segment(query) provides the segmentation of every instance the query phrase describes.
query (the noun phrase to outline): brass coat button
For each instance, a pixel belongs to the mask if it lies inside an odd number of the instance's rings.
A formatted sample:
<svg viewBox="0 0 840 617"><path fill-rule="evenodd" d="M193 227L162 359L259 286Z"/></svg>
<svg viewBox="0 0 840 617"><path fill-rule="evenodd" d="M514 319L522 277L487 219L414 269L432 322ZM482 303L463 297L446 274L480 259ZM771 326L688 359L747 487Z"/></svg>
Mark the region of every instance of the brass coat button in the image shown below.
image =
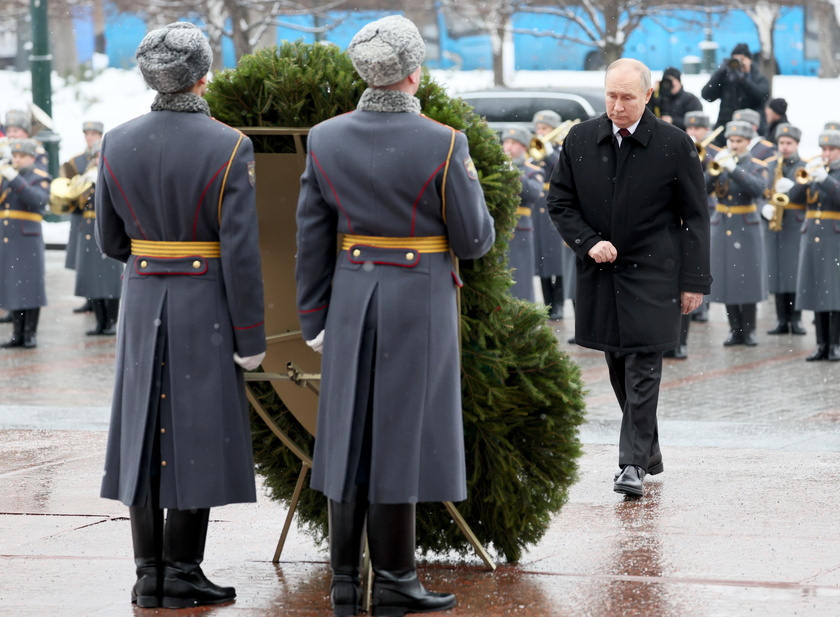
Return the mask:
<svg viewBox="0 0 840 617"><path fill-rule="evenodd" d="M727 215L728 218L731 218L732 217L732 213L730 212L728 212Z"/></svg>
<svg viewBox="0 0 840 617"><path fill-rule="evenodd" d="M193 265L194 269L196 269L200 268L201 264L201 262L197 260L195 261L194 261L192 265Z"/></svg>
<svg viewBox="0 0 840 617"><path fill-rule="evenodd" d="M10 240L6 237L4 237L3 241L4 243L8 243L9 241Z"/></svg>
<svg viewBox="0 0 840 617"><path fill-rule="evenodd" d="M167 466L167 462L165 460L161 461L161 467L165 467Z"/></svg>
<svg viewBox="0 0 840 617"><path fill-rule="evenodd" d="M355 249L352 254L353 254L354 257L358 257L361 255L361 251L359 249Z"/></svg>
<svg viewBox="0 0 840 617"><path fill-rule="evenodd" d="M147 266L147 262L144 260L140 262L140 267L142 268L146 268Z"/></svg>
<svg viewBox="0 0 840 617"><path fill-rule="evenodd" d="M7 219L3 221L4 226L6 226L10 223L9 222Z"/></svg>
<svg viewBox="0 0 840 617"><path fill-rule="evenodd" d="M818 237L816 237L814 241L817 243L819 243L820 242L820 238Z"/></svg>
<svg viewBox="0 0 840 617"><path fill-rule="evenodd" d="M821 224L821 220L819 219L815 219L815 223L816 225L820 225Z"/></svg>
<svg viewBox="0 0 840 617"><path fill-rule="evenodd" d="M415 257L415 255L413 252L410 252L406 253L406 259L409 261L413 261Z"/></svg>
<svg viewBox="0 0 840 617"><path fill-rule="evenodd" d="M160 398L162 399L166 399L167 398L165 393L160 395L162 396Z"/></svg>
<svg viewBox="0 0 840 617"><path fill-rule="evenodd" d="M160 431L161 434L165 434L166 433L166 429L165 428L161 428Z"/></svg>
<svg viewBox="0 0 840 617"><path fill-rule="evenodd" d="M90 234L86 234L85 238L86 240L90 240L91 239L91 235Z"/></svg>
<svg viewBox="0 0 840 617"><path fill-rule="evenodd" d="M727 236L731 236L732 235L732 231L731 230L727 230L726 233Z"/></svg>

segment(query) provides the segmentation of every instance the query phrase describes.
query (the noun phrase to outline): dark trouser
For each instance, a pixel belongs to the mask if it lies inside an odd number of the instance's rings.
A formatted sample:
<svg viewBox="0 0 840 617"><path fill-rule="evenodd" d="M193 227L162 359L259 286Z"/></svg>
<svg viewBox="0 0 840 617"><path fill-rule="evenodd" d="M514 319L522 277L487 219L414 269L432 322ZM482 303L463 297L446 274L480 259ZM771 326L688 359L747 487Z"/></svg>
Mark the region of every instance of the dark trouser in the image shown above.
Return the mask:
<svg viewBox="0 0 840 617"><path fill-rule="evenodd" d="M619 466L635 465L647 470L651 457L659 452L657 416L656 415L662 371L662 352L642 353L634 353L623 355L607 352L605 355L612 386L623 412L619 446Z"/></svg>

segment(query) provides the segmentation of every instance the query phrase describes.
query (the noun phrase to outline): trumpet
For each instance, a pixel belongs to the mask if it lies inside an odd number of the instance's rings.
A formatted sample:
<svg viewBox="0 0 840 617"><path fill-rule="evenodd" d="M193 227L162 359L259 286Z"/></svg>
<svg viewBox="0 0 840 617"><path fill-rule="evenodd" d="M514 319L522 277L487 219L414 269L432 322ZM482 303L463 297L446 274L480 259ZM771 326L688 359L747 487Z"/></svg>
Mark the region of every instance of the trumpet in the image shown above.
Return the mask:
<svg viewBox="0 0 840 617"><path fill-rule="evenodd" d="M773 217L769 221L768 226L770 231L782 231L782 221L785 207L789 205L790 201L789 197L785 193L776 192L770 197L770 202L774 209Z"/></svg>
<svg viewBox="0 0 840 617"><path fill-rule="evenodd" d="M720 158L721 159L711 161L708 166L708 172L713 176L717 176L721 174L725 169L721 164L722 162L730 159L734 159L737 164L739 156L736 152L730 151L729 150L728 154Z"/></svg>
<svg viewBox="0 0 840 617"><path fill-rule="evenodd" d="M809 162L806 166L797 169L794 174L794 179L797 184L810 184L813 180L813 171L820 167L826 167L828 170L828 166L821 157L819 157Z"/></svg>
<svg viewBox="0 0 840 617"><path fill-rule="evenodd" d="M725 127L721 125L700 142L696 142L695 145L697 150L698 156L702 162L705 158L706 154L706 150L709 144L723 131Z"/></svg>
<svg viewBox="0 0 840 617"><path fill-rule="evenodd" d="M543 137L536 136L531 139L529 146L528 153L531 158L536 161L540 161L547 156L547 144L552 143L560 145L571 128L581 120L576 119L574 120L568 120L563 122Z"/></svg>

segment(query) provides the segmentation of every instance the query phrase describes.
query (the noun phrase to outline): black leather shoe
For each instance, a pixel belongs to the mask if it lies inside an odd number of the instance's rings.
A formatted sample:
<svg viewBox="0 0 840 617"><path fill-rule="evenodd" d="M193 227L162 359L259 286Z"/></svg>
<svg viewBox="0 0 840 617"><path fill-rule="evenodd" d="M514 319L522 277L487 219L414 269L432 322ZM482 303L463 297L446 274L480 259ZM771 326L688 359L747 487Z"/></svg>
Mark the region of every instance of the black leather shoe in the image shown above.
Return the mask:
<svg viewBox="0 0 840 617"><path fill-rule="evenodd" d="M569 344L576 344L576 341L574 337L572 337L567 340L568 345Z"/></svg>
<svg viewBox="0 0 840 617"><path fill-rule="evenodd" d="M663 352L663 358L680 359L688 359L687 351L687 347L684 345L679 345L677 348Z"/></svg>
<svg viewBox="0 0 840 617"><path fill-rule="evenodd" d="M627 465L615 481L613 491L627 495L638 496L643 496L643 483L646 472L641 468L634 465Z"/></svg>
<svg viewBox="0 0 840 617"><path fill-rule="evenodd" d="M814 353L804 359L809 362L814 361L819 361L828 359L828 346L824 344L819 344Z"/></svg>
<svg viewBox="0 0 840 617"><path fill-rule="evenodd" d="M758 341L756 336L755 331L748 331L743 333L742 339L742 343L746 346L758 346Z"/></svg>
<svg viewBox="0 0 840 617"><path fill-rule="evenodd" d="M549 320L564 320L564 313L562 307L554 307L551 311L548 317Z"/></svg>
<svg viewBox="0 0 840 617"><path fill-rule="evenodd" d="M827 359L830 361L840 361L840 345L830 345L828 351Z"/></svg>
<svg viewBox="0 0 840 617"><path fill-rule="evenodd" d="M791 322L791 333L795 335L803 335L807 334L807 332L803 325L802 320L795 320Z"/></svg>
<svg viewBox="0 0 840 617"><path fill-rule="evenodd" d="M84 304L80 306L73 309L73 313L82 313L93 312L93 306L89 298Z"/></svg>
<svg viewBox="0 0 840 617"><path fill-rule="evenodd" d="M456 598L453 594L432 592L427 591L417 578L416 572L408 573L400 576L389 572L377 572L375 575L372 596L372 607L371 614L376 617L401 617L408 613L432 612L449 610L456 605Z"/></svg>
<svg viewBox="0 0 840 617"><path fill-rule="evenodd" d="M767 331L767 334L772 335L777 335L786 334L790 333L790 326L789 322L778 321L776 325L773 329Z"/></svg>
<svg viewBox="0 0 840 617"><path fill-rule="evenodd" d="M648 464L647 475L658 475L664 471L664 466L661 451L651 456ZM623 467L614 473L614 482L618 479L623 469Z"/></svg>
<svg viewBox="0 0 840 617"><path fill-rule="evenodd" d="M727 338L722 345L727 346L733 346L743 344L742 332L737 332L730 330L729 334Z"/></svg>

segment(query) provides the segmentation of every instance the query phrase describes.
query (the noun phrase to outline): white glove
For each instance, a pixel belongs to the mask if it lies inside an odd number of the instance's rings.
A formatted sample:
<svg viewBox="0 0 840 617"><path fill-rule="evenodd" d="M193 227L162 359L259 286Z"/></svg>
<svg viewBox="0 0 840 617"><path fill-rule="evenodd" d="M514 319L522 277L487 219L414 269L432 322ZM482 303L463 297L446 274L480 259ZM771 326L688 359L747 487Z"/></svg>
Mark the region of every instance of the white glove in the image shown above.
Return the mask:
<svg viewBox="0 0 840 617"><path fill-rule="evenodd" d="M97 180L98 172L98 167L94 167L89 169L85 172L83 176L83 180L90 183L95 184Z"/></svg>
<svg viewBox="0 0 840 617"><path fill-rule="evenodd" d="M824 181L827 177L828 171L825 165L821 165L811 169L810 174L813 182L820 183Z"/></svg>
<svg viewBox="0 0 840 617"><path fill-rule="evenodd" d="M788 193L795 185L794 181L786 177L782 177L777 180L774 186L775 191L779 193Z"/></svg>
<svg viewBox="0 0 840 617"><path fill-rule="evenodd" d="M775 214L775 206L771 204L766 204L762 206L761 213L762 217L769 221L772 220Z"/></svg>
<svg viewBox="0 0 840 617"><path fill-rule="evenodd" d="M317 336L314 339L306 341L306 344L314 351L318 353L323 353L323 345L325 330L321 330Z"/></svg>
<svg viewBox="0 0 840 617"><path fill-rule="evenodd" d="M233 356L235 363L247 371L252 371L259 367L266 354L263 352L254 356L240 357L235 351Z"/></svg>
<svg viewBox="0 0 840 617"><path fill-rule="evenodd" d="M16 169L10 165L5 165L0 168L0 174L4 178L11 182L19 175Z"/></svg>

